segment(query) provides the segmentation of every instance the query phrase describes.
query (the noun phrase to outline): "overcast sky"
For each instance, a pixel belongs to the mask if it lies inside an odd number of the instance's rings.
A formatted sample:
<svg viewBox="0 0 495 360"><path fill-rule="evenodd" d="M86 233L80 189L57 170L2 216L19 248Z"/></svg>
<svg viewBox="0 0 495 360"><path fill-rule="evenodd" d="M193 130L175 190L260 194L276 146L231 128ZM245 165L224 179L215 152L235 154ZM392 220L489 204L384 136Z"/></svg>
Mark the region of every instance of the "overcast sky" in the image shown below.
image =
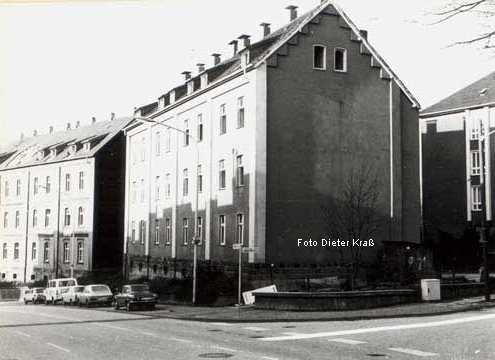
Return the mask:
<svg viewBox="0 0 495 360"><path fill-rule="evenodd" d="M131 115L133 108L150 102L182 80L181 72L185 70L196 71L195 63L203 62L210 66L212 62L211 53L222 53L224 59L233 53L227 43L242 34L251 34L253 43L261 38L261 22L271 22L273 30L288 22L287 5L298 5L300 14L319 4L321 0L201 0L79 1L6 3L0 0L0 146L19 139L21 132L30 137L35 129L40 133L47 133L50 125L59 130L64 129L67 122L89 124L93 115L99 120L107 120L114 111L118 116ZM481 46L446 47L453 42L464 39L480 30L482 19L467 17L439 25L430 25L436 19L429 14L447 4L449 0L340 0L339 4L359 27L369 31L369 40L420 102L423 108L437 101L494 70L494 53L480 50Z"/></svg>

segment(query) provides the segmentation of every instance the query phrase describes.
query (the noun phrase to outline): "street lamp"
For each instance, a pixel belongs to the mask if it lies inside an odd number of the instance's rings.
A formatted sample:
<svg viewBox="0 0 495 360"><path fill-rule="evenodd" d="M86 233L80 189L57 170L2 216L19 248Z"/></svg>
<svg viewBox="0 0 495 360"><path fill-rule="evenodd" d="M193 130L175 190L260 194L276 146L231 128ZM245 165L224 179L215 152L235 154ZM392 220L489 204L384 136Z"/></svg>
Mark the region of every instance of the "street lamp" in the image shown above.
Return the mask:
<svg viewBox="0 0 495 360"><path fill-rule="evenodd" d="M193 277L192 302L194 306L196 303L196 293L197 271L197 246L200 240L200 234L198 234L198 211L199 187L197 182L199 175L199 150L196 139L187 132L178 128L157 121L149 118L141 117L134 117L134 119L143 123L153 124L160 125L168 129L174 130L183 134L188 137L195 146L196 151L197 155L196 162L196 190L195 213L195 235L193 239ZM151 165L151 159L150 161L150 167Z"/></svg>

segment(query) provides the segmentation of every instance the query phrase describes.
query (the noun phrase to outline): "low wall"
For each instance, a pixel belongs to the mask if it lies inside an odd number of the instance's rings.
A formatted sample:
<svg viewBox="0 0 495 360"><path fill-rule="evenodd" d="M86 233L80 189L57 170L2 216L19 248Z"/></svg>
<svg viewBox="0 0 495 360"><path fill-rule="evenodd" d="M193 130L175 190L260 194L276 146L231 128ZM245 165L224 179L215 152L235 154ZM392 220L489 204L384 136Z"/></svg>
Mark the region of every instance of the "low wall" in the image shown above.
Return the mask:
<svg viewBox="0 0 495 360"><path fill-rule="evenodd" d="M13 300L18 301L20 298L21 290L17 288L3 288L1 289L0 290L0 301L11 301Z"/></svg>
<svg viewBox="0 0 495 360"><path fill-rule="evenodd" d="M453 299L470 297L483 296L484 294L484 283L478 283L467 283L445 284L441 284L441 296L442 300L449 299ZM494 290L494 284L490 284L490 288L493 293Z"/></svg>
<svg viewBox="0 0 495 360"><path fill-rule="evenodd" d="M309 293L302 292L252 293L255 297L255 308L264 309L292 311L309 311L350 310L365 309L386 306L390 306L405 303L420 301L420 292L408 289L400 289L398 290L378 290L362 291L340 292L321 292Z"/></svg>

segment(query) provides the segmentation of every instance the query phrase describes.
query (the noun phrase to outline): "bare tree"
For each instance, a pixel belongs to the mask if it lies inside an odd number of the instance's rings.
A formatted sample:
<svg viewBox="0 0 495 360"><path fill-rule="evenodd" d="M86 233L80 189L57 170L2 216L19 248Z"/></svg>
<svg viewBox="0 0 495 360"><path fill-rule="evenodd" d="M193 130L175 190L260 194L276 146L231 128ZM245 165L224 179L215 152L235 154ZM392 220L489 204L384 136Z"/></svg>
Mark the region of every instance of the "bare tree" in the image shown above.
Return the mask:
<svg viewBox="0 0 495 360"><path fill-rule="evenodd" d="M354 168L350 170L348 176L344 178L342 186L342 196L340 200L334 197L328 198L322 206L324 224L328 234L332 236L334 240L349 241L349 246L343 247L339 247L342 261L350 261L351 265L350 287L354 289L357 276L362 263L363 250L367 248L359 246L352 246L355 240L369 241L371 236L384 224L385 218L378 210L381 194L381 184L378 171L368 165L364 165L358 168Z"/></svg>
<svg viewBox="0 0 495 360"><path fill-rule="evenodd" d="M493 21L495 14L495 1L491 0L454 0L441 10L433 14L440 18L435 22L436 24L444 22L456 17L464 16L473 14L485 19L483 22L487 30L480 33L469 39L457 41L451 45L462 45L482 43L484 48L491 48L495 47L495 44L492 43L495 37L495 25Z"/></svg>

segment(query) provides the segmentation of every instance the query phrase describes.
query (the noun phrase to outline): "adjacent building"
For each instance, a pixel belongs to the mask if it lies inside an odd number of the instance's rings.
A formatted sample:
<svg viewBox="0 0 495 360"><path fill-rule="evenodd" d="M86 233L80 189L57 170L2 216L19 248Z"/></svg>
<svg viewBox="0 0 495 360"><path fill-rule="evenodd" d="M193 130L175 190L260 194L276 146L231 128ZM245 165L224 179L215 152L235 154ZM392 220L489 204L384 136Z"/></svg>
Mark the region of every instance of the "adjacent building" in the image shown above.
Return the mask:
<svg viewBox="0 0 495 360"><path fill-rule="evenodd" d="M133 276L161 274L180 270L183 262L190 262L193 256L193 239L196 229L199 235L198 260L212 262L237 262L238 252L232 248L235 243L260 250L242 256L251 263L326 264L339 259L339 249L298 246L298 240L330 238L322 219L322 200L331 196L341 200L348 170L358 164L370 166L380 174L381 194L378 209L388 219L382 230L374 236L375 246L365 250L367 260L376 255L382 241L404 241L418 243L420 239L419 104L396 75L369 43L366 31L359 30L338 6L324 0L321 5L298 18L296 6L289 6L290 23L271 33L269 24L263 23L263 38L255 43L246 33L231 41L233 55L222 61L220 54L213 54L213 67L198 64L197 75L185 70L185 82L160 96L157 101L137 109L135 116L152 120L135 120L125 128L127 146L124 245L126 269Z"/></svg>
<svg viewBox="0 0 495 360"><path fill-rule="evenodd" d="M130 122L130 118L121 118L103 122L94 122L88 126L67 127L67 131L53 133L53 128L46 134L24 139L0 151L0 242L2 249L0 260L1 280L23 282L56 277L81 276L93 271L120 271L122 264L122 244L125 153L125 142L121 129Z"/></svg>
<svg viewBox="0 0 495 360"><path fill-rule="evenodd" d="M437 255L445 266L466 267L477 270L481 263L481 247L479 243L479 235L476 230L485 219L491 228L493 223L493 209L492 178L494 173L491 164L491 149L495 144L495 140L491 134L495 126L495 71L421 112L422 136L423 203L424 215L425 237L438 247ZM493 247L493 238L488 246Z"/></svg>

